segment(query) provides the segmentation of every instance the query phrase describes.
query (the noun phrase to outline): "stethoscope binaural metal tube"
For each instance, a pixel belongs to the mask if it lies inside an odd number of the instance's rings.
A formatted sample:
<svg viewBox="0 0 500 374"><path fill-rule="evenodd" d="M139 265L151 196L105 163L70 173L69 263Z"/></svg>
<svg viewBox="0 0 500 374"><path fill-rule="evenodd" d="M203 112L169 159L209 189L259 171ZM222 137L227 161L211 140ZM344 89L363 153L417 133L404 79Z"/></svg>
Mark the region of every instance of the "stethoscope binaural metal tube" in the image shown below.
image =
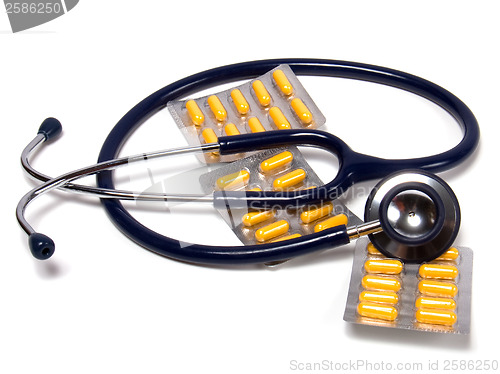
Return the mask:
<svg viewBox="0 0 500 374"><path fill-rule="evenodd" d="M102 162L69 172L40 184L21 198L16 209L16 214L19 222L24 231L29 235L36 232L27 221L23 214L30 203L38 197L52 190L66 185L75 180L107 170L111 170L147 159L151 159L196 152L213 151L219 148L218 143L211 143L198 146L193 146L183 147L159 151L124 157ZM159 195L145 196L143 200L170 200L182 202L186 202L195 200L201 202L213 202L213 198L202 195L185 195L157 194ZM119 198L127 200L138 200L141 193L129 192L120 192L119 190L95 189L87 192L97 195L101 197L115 198ZM84 186L82 186L77 189L84 192Z"/></svg>
<svg viewBox="0 0 500 374"><path fill-rule="evenodd" d="M214 198L204 195L192 195L188 196L184 195L139 192L95 187L66 182L57 187L76 193L95 196L101 198L110 198L123 200L160 201L172 201L182 202L196 200L202 202L212 202ZM24 149L21 155L21 164L24 170L34 178L42 182L47 182L53 178L46 175L33 168L30 163L30 156L38 149L48 142L57 138L62 130L62 126L58 120L54 118L47 118L41 125L37 134L34 138ZM129 161L120 165L123 166L128 163L133 162L144 161L152 158L152 155L160 153L156 152L146 153L131 157L122 157L123 160L127 159ZM186 147L191 152L197 151L202 152L217 149L219 144L206 144L199 147ZM101 163L105 170L109 170L106 163ZM162 157L166 156L167 151L163 151ZM89 175L83 173L82 176ZM95 168L92 165L91 169Z"/></svg>

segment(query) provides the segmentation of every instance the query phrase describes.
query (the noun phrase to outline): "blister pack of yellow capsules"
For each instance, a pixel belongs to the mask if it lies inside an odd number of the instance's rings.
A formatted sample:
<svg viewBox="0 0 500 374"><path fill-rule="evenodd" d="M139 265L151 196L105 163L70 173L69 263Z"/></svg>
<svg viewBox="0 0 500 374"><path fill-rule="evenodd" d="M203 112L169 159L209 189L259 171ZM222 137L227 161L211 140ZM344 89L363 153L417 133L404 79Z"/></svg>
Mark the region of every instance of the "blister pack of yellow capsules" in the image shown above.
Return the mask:
<svg viewBox="0 0 500 374"><path fill-rule="evenodd" d="M200 176L200 184L205 193L210 194L217 190L280 191L291 191L317 187L324 185L296 147L287 147L267 150L228 164L220 168ZM295 238L339 225L360 224L361 220L339 201L324 202L324 204L298 208L259 210L254 211L246 209L228 207L219 211L241 241L246 245L266 243Z"/></svg>
<svg viewBox="0 0 500 374"><path fill-rule="evenodd" d="M288 65L281 65L266 74L239 86L214 94L194 99L179 101L172 101L167 104L169 111L190 145L196 145L217 142L219 136L231 136L246 133L251 133L287 129L299 129L303 128L316 129L325 123L325 118ZM201 161L208 163L223 162L230 162L244 157L249 154L227 155L221 156L217 153L207 153L199 156Z"/></svg>
<svg viewBox="0 0 500 374"><path fill-rule="evenodd" d="M361 324L407 329L447 333L468 334L470 330L470 315L473 253L471 249L464 247L453 247L435 260L420 264L404 264L401 260L384 257L367 239L359 239L356 245L348 296L344 316L345 321Z"/></svg>

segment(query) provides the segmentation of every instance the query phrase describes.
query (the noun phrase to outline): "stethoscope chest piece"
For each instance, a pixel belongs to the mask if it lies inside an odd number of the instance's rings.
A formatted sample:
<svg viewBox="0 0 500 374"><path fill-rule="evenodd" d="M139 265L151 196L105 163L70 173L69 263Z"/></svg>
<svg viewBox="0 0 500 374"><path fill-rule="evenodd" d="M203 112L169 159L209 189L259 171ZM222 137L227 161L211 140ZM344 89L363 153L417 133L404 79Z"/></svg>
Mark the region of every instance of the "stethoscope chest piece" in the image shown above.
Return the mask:
<svg viewBox="0 0 500 374"><path fill-rule="evenodd" d="M451 189L441 178L421 170L409 170L395 173L380 181L373 189L367 201L365 209L365 221L379 220L384 231L368 235L374 246L387 256L400 258L407 262L418 263L431 260L439 256L449 248L457 236L460 224L460 210L457 198Z"/></svg>

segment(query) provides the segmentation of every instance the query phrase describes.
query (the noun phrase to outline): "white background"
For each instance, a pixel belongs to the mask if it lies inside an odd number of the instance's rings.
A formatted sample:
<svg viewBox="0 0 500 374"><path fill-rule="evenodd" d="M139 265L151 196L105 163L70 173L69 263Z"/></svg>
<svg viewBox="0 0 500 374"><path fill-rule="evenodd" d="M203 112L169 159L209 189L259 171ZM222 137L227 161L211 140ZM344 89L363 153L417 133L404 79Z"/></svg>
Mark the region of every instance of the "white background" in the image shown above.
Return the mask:
<svg viewBox="0 0 500 374"><path fill-rule="evenodd" d="M498 7L494 1L422 1L415 3L396 1L357 1L351 5L343 1L164 2L156 1L84 1L60 19L24 32L12 35L6 14L0 14L0 121L2 128L2 257L0 268L0 373L177 373L192 372L245 373L294 373L292 360L303 364L327 361L369 360L374 363L422 362L426 371L428 362L438 360L442 370L446 360L498 360L498 241L495 230L498 178L499 102ZM271 271L258 265L239 268L194 266L162 258L140 248L118 232L95 200L58 192L40 199L26 213L34 227L55 239L57 250L52 259L41 263L30 256L26 238L14 218L15 206L22 195L35 185L21 170L18 157L45 117L56 116L64 125L63 137L38 154L33 165L52 176L93 163L108 132L131 107L157 89L193 73L234 62L277 57L312 57L357 61L395 68L424 77L452 91L472 109L481 125L481 144L473 157L455 169L441 174L456 192L462 207L462 228L455 244L472 247L475 252L471 335L467 336L437 334L349 325L342 320L351 268L353 245L298 259ZM392 88L337 79L305 77L301 80L328 119L328 130L340 136L356 150L386 157L410 157L448 149L460 140L458 126L440 109L424 100ZM161 208L148 215L143 206L131 206L131 211L154 228L178 238L208 243L239 243L210 209L185 208L174 222ZM185 141L165 111L146 123L128 143L123 155L183 145ZM133 178L121 177L122 186L146 188L150 182L145 171ZM312 163L325 181L333 171L312 154ZM345 198L354 211L361 215L366 195ZM186 165L198 166L191 158ZM369 189L374 182L361 185Z"/></svg>

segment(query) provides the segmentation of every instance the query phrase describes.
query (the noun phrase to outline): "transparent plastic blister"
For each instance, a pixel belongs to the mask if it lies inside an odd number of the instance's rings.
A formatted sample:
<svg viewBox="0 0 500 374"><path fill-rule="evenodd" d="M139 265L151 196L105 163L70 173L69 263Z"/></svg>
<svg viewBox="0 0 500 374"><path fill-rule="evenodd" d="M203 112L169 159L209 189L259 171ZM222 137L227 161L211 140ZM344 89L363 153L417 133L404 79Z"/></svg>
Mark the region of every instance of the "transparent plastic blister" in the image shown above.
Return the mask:
<svg viewBox="0 0 500 374"><path fill-rule="evenodd" d="M167 106L172 116L190 145L197 145L216 141L219 136L228 136L247 133L285 129L317 129L325 123L325 118L293 72L288 65L281 65L267 73L246 83L215 94L193 99L174 101L167 102ZM217 153L207 153L199 156L201 161L208 163L223 162L230 162L248 156L248 153L235 155L227 155L221 156Z"/></svg>
<svg viewBox="0 0 500 374"><path fill-rule="evenodd" d="M344 317L345 321L353 323L432 332L466 334L470 333L470 315L473 253L471 249L464 247L453 247L437 259L423 264L406 264L396 259L387 258L375 249L367 239L358 239L356 244L352 271ZM394 264L398 262L397 266L387 266L383 264ZM401 272L394 273L396 268Z"/></svg>
<svg viewBox="0 0 500 374"><path fill-rule="evenodd" d="M230 184L228 190L255 190L259 191L284 190L290 191L318 187L324 184L308 164L299 150L294 147L267 150L253 155L244 159L233 162L213 171L200 176L200 183L204 192L208 194L223 189ZM318 205L303 207L291 207L287 209L281 209L277 208L266 211L253 211L246 209L228 207L218 211L238 237L246 245L257 244L289 239L308 234L341 224L357 225L363 222L340 202L336 200ZM291 181L291 185L286 182Z"/></svg>

